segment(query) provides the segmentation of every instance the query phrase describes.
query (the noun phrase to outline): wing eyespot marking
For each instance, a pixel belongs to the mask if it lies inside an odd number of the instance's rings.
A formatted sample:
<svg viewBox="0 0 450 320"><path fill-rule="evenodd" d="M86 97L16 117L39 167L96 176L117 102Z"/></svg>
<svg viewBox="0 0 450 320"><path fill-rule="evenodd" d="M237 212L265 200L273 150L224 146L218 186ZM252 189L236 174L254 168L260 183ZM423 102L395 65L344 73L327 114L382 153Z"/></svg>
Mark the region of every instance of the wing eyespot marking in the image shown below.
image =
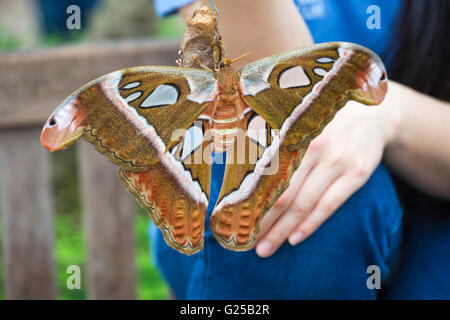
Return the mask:
<svg viewBox="0 0 450 320"><path fill-rule="evenodd" d="M329 72L324 69L319 67L317 67L313 69L313 72L317 75L321 77L323 77L328 73L326 72Z"/></svg>
<svg viewBox="0 0 450 320"><path fill-rule="evenodd" d="M174 84L161 84L154 89L144 100L140 105L141 108L147 108L160 107L174 104L178 101L180 94L180 90L178 86Z"/></svg>
<svg viewBox="0 0 450 320"><path fill-rule="evenodd" d="M292 66L281 71L278 76L277 83L278 81L278 86L282 89L294 88L305 87L311 85L311 80L307 74L304 69L299 66Z"/></svg>
<svg viewBox="0 0 450 320"><path fill-rule="evenodd" d="M140 86L141 84L141 82L139 81L135 81L137 82L132 82L125 85L120 88L120 90L127 90L135 88Z"/></svg>

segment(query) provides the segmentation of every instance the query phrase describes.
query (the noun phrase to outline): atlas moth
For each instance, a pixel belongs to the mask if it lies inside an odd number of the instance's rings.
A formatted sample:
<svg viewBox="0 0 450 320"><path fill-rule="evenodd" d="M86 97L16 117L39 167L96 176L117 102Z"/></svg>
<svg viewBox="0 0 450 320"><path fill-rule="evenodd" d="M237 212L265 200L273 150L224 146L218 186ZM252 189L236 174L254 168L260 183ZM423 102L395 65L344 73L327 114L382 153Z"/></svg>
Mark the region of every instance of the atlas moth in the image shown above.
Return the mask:
<svg viewBox="0 0 450 320"><path fill-rule="evenodd" d="M205 218L210 196L211 152L226 152L226 166L222 187L209 222L211 233L224 248L237 251L249 250L253 247L262 217L287 187L292 174L298 167L311 140L318 135L349 99L368 105L380 104L387 91L387 75L381 59L368 49L356 44L340 42L318 44L282 53L253 62L235 70L226 58L216 23L217 14L200 8L189 21L183 44L190 42L192 49L182 48L181 67L163 66L145 66L122 69L97 78L76 91L60 104L45 123L41 136L41 143L51 151L64 149L83 136L119 167L119 177L142 206L148 210L153 221L161 230L168 245L187 255L200 251L204 244ZM203 56L192 55L206 37L210 42ZM263 134L251 135L251 128L257 123L267 128ZM266 170L274 161L278 164L271 173ZM199 27L197 31L188 36L189 30ZM197 68L192 68L197 60Z"/></svg>

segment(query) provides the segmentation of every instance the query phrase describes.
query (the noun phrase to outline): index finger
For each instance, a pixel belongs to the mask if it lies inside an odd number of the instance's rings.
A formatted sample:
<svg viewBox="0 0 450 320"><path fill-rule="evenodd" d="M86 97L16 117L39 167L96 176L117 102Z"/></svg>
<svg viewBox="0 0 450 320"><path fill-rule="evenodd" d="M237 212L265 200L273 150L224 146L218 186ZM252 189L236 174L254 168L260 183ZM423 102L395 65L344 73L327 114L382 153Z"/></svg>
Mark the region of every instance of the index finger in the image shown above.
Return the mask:
<svg viewBox="0 0 450 320"><path fill-rule="evenodd" d="M278 219L290 206L295 197L306 178L314 167L316 157L305 154L304 158L298 169L294 173L290 181L290 185L283 193L280 197L273 205L270 209L264 216L260 225L260 230L257 239L257 241L263 237L270 229L274 225Z"/></svg>

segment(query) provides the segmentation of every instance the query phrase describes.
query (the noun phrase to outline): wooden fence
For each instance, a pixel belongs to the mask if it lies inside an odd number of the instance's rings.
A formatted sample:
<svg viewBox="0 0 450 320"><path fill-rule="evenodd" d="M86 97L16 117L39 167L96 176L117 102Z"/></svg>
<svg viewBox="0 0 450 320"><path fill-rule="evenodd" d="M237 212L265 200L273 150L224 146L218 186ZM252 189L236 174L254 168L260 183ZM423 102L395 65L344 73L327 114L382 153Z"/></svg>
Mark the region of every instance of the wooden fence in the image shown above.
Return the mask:
<svg viewBox="0 0 450 320"><path fill-rule="evenodd" d="M40 145L40 131L46 119L58 104L76 89L98 76L121 68L142 65L173 65L178 49L177 41L150 40L119 42L67 47L29 52L0 53L0 207L3 231L2 239L4 292L7 299L53 299L57 297L56 275L52 218L51 165L49 152ZM133 199L117 177L117 168L95 151L92 146L83 142L76 145L79 149L81 199L87 250L87 276L88 296L92 299L136 299L136 271L134 255L133 216Z"/></svg>

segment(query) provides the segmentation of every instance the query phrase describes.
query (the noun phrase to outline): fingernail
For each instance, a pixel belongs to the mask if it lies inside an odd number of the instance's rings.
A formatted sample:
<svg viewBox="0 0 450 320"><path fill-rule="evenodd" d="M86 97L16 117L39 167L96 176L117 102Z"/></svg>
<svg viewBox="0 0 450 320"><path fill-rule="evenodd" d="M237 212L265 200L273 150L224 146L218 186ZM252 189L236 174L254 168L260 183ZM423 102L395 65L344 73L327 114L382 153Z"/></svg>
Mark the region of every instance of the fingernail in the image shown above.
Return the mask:
<svg viewBox="0 0 450 320"><path fill-rule="evenodd" d="M299 231L294 233L289 237L288 242L293 246L294 246L300 243L303 239L303 233Z"/></svg>
<svg viewBox="0 0 450 320"><path fill-rule="evenodd" d="M262 257L266 257L266 256L270 255L272 248L272 247L271 243L267 241L263 241L257 246L256 251L258 255Z"/></svg>

